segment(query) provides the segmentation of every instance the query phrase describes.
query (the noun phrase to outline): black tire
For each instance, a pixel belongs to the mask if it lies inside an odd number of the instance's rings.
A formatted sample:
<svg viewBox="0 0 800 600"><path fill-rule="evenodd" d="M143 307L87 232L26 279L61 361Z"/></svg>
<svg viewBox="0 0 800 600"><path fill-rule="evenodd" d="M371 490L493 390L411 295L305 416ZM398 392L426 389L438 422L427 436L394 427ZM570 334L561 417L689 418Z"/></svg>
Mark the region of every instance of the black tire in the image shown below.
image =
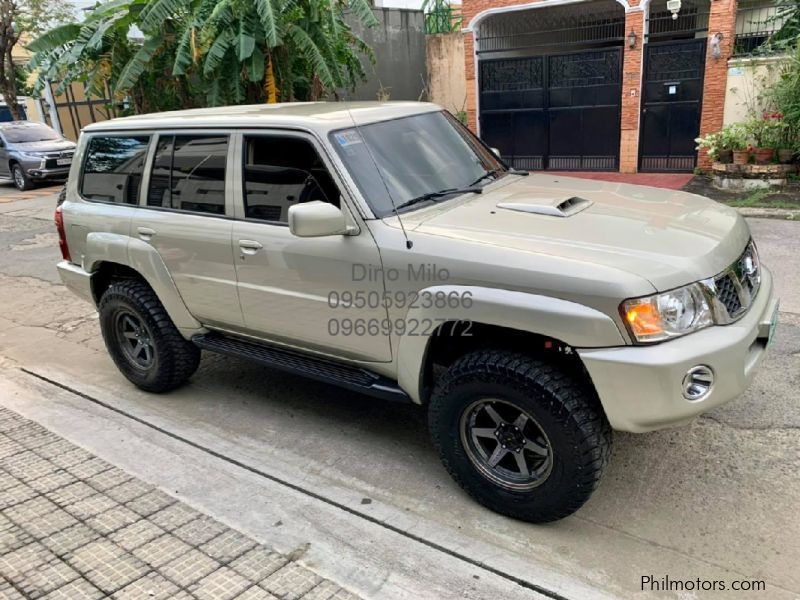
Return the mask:
<svg viewBox="0 0 800 600"><path fill-rule="evenodd" d="M477 501L494 511L515 518L536 523L554 521L572 514L584 504L598 485L603 471L609 460L612 442L611 429L592 386L578 369L561 367L515 352L484 350L469 354L457 360L437 381L429 408L429 426L433 441L447 470L458 484ZM521 478L519 483L494 469L511 464L505 473L516 469L517 457L509 450L499 450L502 440L526 455L526 436L512 446L508 439L499 437L498 432L510 423L494 424L478 429L475 420L466 419L467 415L497 416L500 409L513 416L512 407L527 415L523 426L532 438L532 431L543 434L532 447L542 449L542 458L527 452L528 461L539 459L538 468L529 468L530 479ZM491 467L476 447L485 441L504 457L497 466ZM481 438L470 436L477 431L481 432ZM498 409L490 414L488 407Z"/></svg>
<svg viewBox="0 0 800 600"><path fill-rule="evenodd" d="M161 393L173 390L184 384L198 368L201 352L197 346L183 338L173 323L153 290L145 282L138 280L122 280L112 283L104 293L99 303L100 325L107 350L123 375L138 387L148 392ZM140 351L137 356L141 361L141 365L132 355L134 342L124 336L122 320L126 323L139 323L142 334L151 347L149 354L151 360L144 360L148 353Z"/></svg>
<svg viewBox="0 0 800 600"><path fill-rule="evenodd" d="M33 181L25 172L19 163L14 163L11 170L12 178L17 189L21 191L26 191L32 189L35 185Z"/></svg>

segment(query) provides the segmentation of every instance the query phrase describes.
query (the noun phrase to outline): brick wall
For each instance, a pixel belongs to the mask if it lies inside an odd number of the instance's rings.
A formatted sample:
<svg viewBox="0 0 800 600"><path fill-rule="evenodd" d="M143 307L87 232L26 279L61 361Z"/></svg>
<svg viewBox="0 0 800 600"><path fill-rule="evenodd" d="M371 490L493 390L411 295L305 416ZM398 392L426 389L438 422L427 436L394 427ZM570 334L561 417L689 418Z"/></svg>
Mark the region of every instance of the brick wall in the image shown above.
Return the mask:
<svg viewBox="0 0 800 600"><path fill-rule="evenodd" d="M717 131L722 127L727 83L727 60L731 57L734 37L737 7L737 0L712 0L711 5L711 11L709 22L708 38L700 130L700 136ZM712 55L711 39L714 34L720 32L723 37L720 44L721 57L715 60ZM711 161L703 150L698 157L698 166L703 169L711 168Z"/></svg>
<svg viewBox="0 0 800 600"><path fill-rule="evenodd" d="M644 11L639 11L626 13L626 40L624 46L622 83L620 148L620 171L624 173L635 173L638 167L639 125L640 117L641 85L643 65L644 30ZM636 43L633 49L628 47L627 36L632 30L636 35Z"/></svg>

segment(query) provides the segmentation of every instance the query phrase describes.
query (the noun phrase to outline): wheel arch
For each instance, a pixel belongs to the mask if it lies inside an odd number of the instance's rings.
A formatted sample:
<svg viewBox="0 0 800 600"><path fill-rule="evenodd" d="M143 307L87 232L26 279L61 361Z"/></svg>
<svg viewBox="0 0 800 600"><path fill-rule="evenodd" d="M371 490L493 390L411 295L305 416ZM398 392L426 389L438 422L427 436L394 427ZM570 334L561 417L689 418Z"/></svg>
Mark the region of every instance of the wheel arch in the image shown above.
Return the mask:
<svg viewBox="0 0 800 600"><path fill-rule="evenodd" d="M183 336L187 338L204 330L201 323L195 319L186 306L166 266L157 251L151 246L142 241L119 235L103 233L90 233L87 237L86 253L84 263L86 270L92 273L92 295L97 304L102 294L115 277L119 279L139 278L149 285L164 306L167 313Z"/></svg>
<svg viewBox="0 0 800 600"><path fill-rule="evenodd" d="M590 307L561 299L521 292L469 286L436 286L425 290L434 294L441 291L447 294L456 291L456 297L465 298L464 292L470 292L471 303L467 307L462 301L457 308L416 308L409 310L405 320L437 319L442 324L429 336L410 335L409 329L399 338L397 362L398 384L417 403L425 403L430 396L436 365L445 365L476 349L489 347L522 351L532 355L544 353L568 364L583 366L574 348L585 347L607 347L624 345L625 341L616 324L610 317Z"/></svg>

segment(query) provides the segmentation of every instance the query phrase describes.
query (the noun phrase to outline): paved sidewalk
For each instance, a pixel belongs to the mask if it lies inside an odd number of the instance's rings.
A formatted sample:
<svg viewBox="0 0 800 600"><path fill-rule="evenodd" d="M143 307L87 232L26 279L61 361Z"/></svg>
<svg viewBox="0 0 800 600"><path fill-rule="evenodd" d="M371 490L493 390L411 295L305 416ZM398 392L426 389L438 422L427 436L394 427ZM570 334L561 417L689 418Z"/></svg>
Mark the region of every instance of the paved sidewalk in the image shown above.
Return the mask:
<svg viewBox="0 0 800 600"><path fill-rule="evenodd" d="M38 598L76 600L84 598L225 600L235 598L250 600L290 599L319 600L357 600L356 596L283 555L277 553L106 462L14 412L0 406L0 599Z"/></svg>

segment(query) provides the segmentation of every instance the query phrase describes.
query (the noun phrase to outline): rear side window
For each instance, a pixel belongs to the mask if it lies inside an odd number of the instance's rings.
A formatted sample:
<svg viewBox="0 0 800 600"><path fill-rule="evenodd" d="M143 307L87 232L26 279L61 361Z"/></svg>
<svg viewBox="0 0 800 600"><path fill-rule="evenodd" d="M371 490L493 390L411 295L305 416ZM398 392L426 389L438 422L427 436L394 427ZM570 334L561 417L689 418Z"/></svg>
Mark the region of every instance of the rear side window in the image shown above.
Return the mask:
<svg viewBox="0 0 800 600"><path fill-rule="evenodd" d="M144 163L150 136L95 136L90 139L87 149L81 185L81 195L87 199L115 203L137 204L141 186Z"/></svg>
<svg viewBox="0 0 800 600"><path fill-rule="evenodd" d="M149 206L220 215L225 214L225 176L228 142L227 136L177 136L160 136L151 174L147 202Z"/></svg>

